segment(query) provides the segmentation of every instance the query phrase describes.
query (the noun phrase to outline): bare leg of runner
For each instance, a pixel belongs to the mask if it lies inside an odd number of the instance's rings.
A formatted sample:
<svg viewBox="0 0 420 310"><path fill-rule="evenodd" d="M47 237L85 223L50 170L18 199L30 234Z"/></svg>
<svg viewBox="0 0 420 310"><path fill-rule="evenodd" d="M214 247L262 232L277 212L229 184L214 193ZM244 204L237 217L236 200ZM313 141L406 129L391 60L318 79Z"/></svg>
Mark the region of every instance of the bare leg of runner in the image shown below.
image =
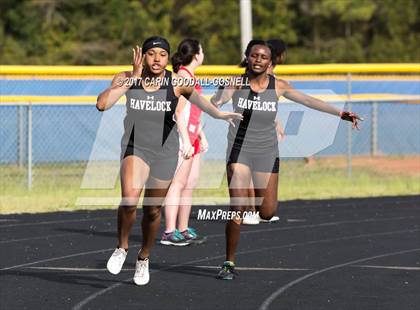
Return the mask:
<svg viewBox="0 0 420 310"><path fill-rule="evenodd" d="M193 189L197 186L199 177L200 163L200 154L196 154L192 159L192 165L188 176L186 185L181 193L181 205L178 214L178 229L180 232L185 231L188 227L189 217L191 212L192 200Z"/></svg>
<svg viewBox="0 0 420 310"><path fill-rule="evenodd" d="M265 220L269 220L276 214L278 202L277 198L278 182L278 173L271 173L253 172L253 179L255 188L256 198L260 197L263 199L261 204L259 208L260 213L260 217Z"/></svg>
<svg viewBox="0 0 420 310"><path fill-rule="evenodd" d="M164 201L168 191L171 181L172 180L161 180L150 176L146 184L145 194L145 198L143 206L142 231L143 237L142 247L138 255L139 258L145 258L149 257L151 248L153 247L158 231L160 227L161 215L161 207Z"/></svg>
<svg viewBox="0 0 420 310"><path fill-rule="evenodd" d="M191 169L193 162L193 158L185 159L181 156L179 156L178 161L178 166L173 180L168 192L165 203L165 233L173 232L176 228L176 223L178 215L181 211L179 209L180 203L181 205L182 194L187 185L188 179Z"/></svg>
<svg viewBox="0 0 420 310"><path fill-rule="evenodd" d="M251 171L249 167L240 163L233 163L228 166L227 173L230 197L231 197L231 205L230 210L232 211L241 212L241 217L244 211L248 210L248 188L251 178ZM242 220L241 218L236 218L228 221L225 228L226 238L226 260L234 262L235 253L240 237L240 227Z"/></svg>
<svg viewBox="0 0 420 310"><path fill-rule="evenodd" d="M122 160L120 171L122 198L118 211L118 247L121 248L128 249L128 238L132 227L136 219L136 210L139 198L146 180L149 174L149 166L140 158L136 156L128 156Z"/></svg>

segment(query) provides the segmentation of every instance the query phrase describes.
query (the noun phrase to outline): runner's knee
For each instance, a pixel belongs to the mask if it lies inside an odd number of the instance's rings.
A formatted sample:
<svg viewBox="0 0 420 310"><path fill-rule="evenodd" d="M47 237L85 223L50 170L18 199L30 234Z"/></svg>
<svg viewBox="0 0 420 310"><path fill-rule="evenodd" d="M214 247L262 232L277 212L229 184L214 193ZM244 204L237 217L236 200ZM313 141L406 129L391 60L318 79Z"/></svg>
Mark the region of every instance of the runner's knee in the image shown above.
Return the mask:
<svg viewBox="0 0 420 310"><path fill-rule="evenodd" d="M185 180L173 180L172 184L171 185L171 186L179 189L180 190L181 190L185 189L187 185L187 181Z"/></svg>
<svg viewBox="0 0 420 310"><path fill-rule="evenodd" d="M146 206L148 207L143 207L143 217L150 221L154 221L160 218L161 213L161 209L162 208L158 207Z"/></svg>
<svg viewBox="0 0 420 310"><path fill-rule="evenodd" d="M139 192L135 191L131 191L133 192L125 193L125 194L123 198L121 199L120 206L126 208L134 208L134 210L137 206L139 198Z"/></svg>
<svg viewBox="0 0 420 310"><path fill-rule="evenodd" d="M190 177L187 184L186 183L186 188L189 189L193 189L197 186L199 178L198 176L193 176L195 177Z"/></svg>

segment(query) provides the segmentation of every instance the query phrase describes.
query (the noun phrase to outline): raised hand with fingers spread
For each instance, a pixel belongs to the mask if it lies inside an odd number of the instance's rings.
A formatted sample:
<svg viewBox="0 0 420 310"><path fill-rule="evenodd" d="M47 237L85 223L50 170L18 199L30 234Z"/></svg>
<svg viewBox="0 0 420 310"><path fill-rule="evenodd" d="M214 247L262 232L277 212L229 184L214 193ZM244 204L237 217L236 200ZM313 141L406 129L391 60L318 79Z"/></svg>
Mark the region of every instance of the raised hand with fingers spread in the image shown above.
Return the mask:
<svg viewBox="0 0 420 310"><path fill-rule="evenodd" d="M144 55L142 54L142 50L137 44L135 48L133 48L133 74L133 78L140 78L142 73L143 67Z"/></svg>

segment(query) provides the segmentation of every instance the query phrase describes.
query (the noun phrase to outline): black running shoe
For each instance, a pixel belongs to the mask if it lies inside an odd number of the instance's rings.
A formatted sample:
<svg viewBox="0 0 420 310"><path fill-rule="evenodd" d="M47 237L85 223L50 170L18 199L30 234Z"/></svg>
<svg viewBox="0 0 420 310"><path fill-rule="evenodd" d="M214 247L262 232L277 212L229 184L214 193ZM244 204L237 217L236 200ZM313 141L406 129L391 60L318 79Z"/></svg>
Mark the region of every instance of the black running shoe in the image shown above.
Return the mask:
<svg viewBox="0 0 420 310"><path fill-rule="evenodd" d="M231 261L225 261L223 264L223 265L217 276L217 279L226 280L233 280L236 275L237 277L237 274L234 269L235 268L235 264Z"/></svg>

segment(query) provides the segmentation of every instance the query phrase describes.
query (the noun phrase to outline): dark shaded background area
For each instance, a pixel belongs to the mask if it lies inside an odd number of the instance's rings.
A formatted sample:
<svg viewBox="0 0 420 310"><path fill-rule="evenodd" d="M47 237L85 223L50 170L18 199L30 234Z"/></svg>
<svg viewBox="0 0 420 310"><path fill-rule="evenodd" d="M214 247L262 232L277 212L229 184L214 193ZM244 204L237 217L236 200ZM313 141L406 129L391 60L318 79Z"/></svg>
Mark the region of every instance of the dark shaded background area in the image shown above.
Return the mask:
<svg viewBox="0 0 420 310"><path fill-rule="evenodd" d="M105 0L74 1L60 0L1 0L0 5L0 64L63 64L72 65L127 64L131 57L131 46L141 43L146 37L157 34L167 37L174 47L183 37L195 37L201 39L206 55L206 64L238 64L240 59L239 1L207 0L137 0L133 1ZM252 0L253 37L267 39L280 36L290 45L288 63L381 62L419 62L419 1L413 0Z"/></svg>

